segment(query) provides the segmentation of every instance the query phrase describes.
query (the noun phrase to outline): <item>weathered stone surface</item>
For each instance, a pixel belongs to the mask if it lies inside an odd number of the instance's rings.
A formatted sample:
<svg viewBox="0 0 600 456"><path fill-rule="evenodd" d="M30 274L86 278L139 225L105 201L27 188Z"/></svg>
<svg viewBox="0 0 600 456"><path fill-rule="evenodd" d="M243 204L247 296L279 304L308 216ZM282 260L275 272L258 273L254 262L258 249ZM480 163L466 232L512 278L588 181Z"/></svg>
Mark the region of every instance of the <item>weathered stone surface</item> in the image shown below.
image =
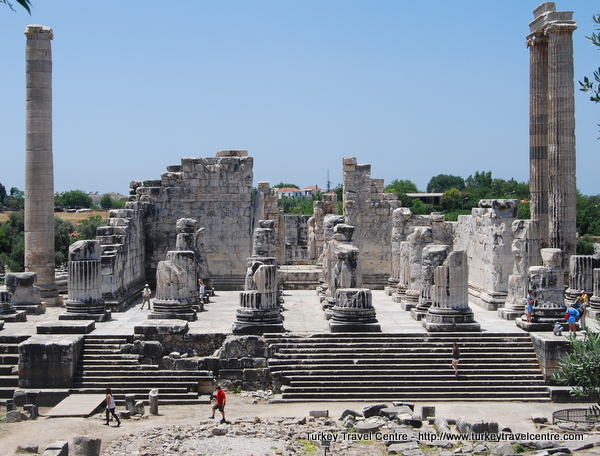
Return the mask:
<svg viewBox="0 0 600 456"><path fill-rule="evenodd" d="M379 413L382 409L387 408L388 408L388 405L384 403L377 403L379 404L374 404L368 405L364 407L363 408L362 412L365 418L369 418L370 417L379 415Z"/></svg>
<svg viewBox="0 0 600 456"><path fill-rule="evenodd" d="M98 438L95 438L79 436L73 438L72 452L72 456L100 456L101 444L102 440Z"/></svg>
<svg viewBox="0 0 600 456"><path fill-rule="evenodd" d="M19 388L66 388L71 386L83 344L83 336L67 335L62 336L56 335L49 336L35 335L19 344Z"/></svg>
<svg viewBox="0 0 600 456"><path fill-rule="evenodd" d="M379 431L383 425L383 422L361 421L355 424L354 428L357 433L367 433L365 434L373 433Z"/></svg>
<svg viewBox="0 0 600 456"><path fill-rule="evenodd" d="M186 334L189 332L189 326L187 321L183 320L145 320L134 326L134 334L155 335L159 334L163 335Z"/></svg>

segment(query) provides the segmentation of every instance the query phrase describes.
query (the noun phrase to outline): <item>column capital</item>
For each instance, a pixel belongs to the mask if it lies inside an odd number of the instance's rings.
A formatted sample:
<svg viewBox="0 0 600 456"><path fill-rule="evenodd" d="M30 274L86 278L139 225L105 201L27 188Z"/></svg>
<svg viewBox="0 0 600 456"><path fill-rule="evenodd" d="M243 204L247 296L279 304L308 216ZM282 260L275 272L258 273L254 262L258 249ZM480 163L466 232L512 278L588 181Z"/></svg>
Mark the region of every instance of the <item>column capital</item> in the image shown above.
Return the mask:
<svg viewBox="0 0 600 456"><path fill-rule="evenodd" d="M50 27L39 25L27 25L24 33L29 40L36 39L41 39L52 40L54 36L52 28Z"/></svg>

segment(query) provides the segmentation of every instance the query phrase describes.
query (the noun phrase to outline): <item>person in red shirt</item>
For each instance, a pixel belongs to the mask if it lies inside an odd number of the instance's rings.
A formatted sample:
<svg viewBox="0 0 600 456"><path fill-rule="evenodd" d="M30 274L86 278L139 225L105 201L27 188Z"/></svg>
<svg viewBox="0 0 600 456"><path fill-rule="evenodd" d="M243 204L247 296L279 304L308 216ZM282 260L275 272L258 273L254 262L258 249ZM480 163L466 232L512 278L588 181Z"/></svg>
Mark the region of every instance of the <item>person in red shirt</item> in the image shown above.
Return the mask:
<svg viewBox="0 0 600 456"><path fill-rule="evenodd" d="M222 418L221 423L227 423L225 417L225 413L224 409L226 404L226 395L219 384L216 387L216 392L214 395L216 399L216 403L212 407L212 416L208 417L213 420L215 416L215 410L219 410L222 414Z"/></svg>

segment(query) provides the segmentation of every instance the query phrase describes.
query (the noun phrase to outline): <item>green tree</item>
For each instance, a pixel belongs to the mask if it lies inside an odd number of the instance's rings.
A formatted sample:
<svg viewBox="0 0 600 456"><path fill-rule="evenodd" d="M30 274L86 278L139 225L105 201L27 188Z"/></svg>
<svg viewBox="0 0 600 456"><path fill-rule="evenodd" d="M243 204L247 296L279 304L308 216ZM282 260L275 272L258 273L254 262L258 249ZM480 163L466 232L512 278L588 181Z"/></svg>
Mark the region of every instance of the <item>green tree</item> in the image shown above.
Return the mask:
<svg viewBox="0 0 600 456"><path fill-rule="evenodd" d="M122 199L116 200L109 194L103 194L100 200L100 207L103 209L110 209L112 208L117 209L125 207L126 199ZM253 189L253 193L256 190L258 189ZM253 196L254 198L254 193Z"/></svg>
<svg viewBox="0 0 600 456"><path fill-rule="evenodd" d="M441 201L443 210L448 211L453 211L461 208L462 204L462 196L460 191L455 188L451 188L443 193Z"/></svg>
<svg viewBox="0 0 600 456"><path fill-rule="evenodd" d="M442 193L453 188L457 189L461 191L465 189L465 182L463 178L459 176L450 175L444 174L439 174L439 175L432 177L427 186L427 192L432 193Z"/></svg>
<svg viewBox="0 0 600 456"><path fill-rule="evenodd" d="M600 333L589 326L582 339L570 336L571 349L559 363L559 368L553 376L554 380L562 384L568 385L572 387L570 393L574 396L587 397L599 404L591 408L590 415L595 415L597 421L600 420ZM600 315L596 319L600 324Z"/></svg>
<svg viewBox="0 0 600 456"><path fill-rule="evenodd" d="M18 272L24 270L24 213L20 211L11 213L7 222L1 224L1 232L0 239L3 239L0 243L0 256L4 264L12 271Z"/></svg>
<svg viewBox="0 0 600 456"><path fill-rule="evenodd" d="M76 240L92 240L96 238L97 228L105 225L106 221L99 215L91 215L91 216L83 220L77 225L76 230L78 234Z"/></svg>
<svg viewBox="0 0 600 456"><path fill-rule="evenodd" d="M68 191L60 195L55 195L55 204L67 208L71 209L86 208L91 208L93 204L92 198L86 193L80 190L71 190L73 191Z"/></svg>
<svg viewBox="0 0 600 456"><path fill-rule="evenodd" d="M16 0L18 4L22 6L30 15L32 13L31 12L30 8L31 4L30 0ZM0 0L0 3L7 5L12 11L16 11L13 7L12 3L7 0Z"/></svg>
<svg viewBox="0 0 600 456"><path fill-rule="evenodd" d="M4 200L7 195L6 188L0 182L0 208L4 206Z"/></svg>
<svg viewBox="0 0 600 456"><path fill-rule="evenodd" d="M412 205L410 208L412 213L418 215L429 215L434 209L434 207L425 203L418 199L414 199Z"/></svg>
<svg viewBox="0 0 600 456"><path fill-rule="evenodd" d="M400 194L415 193L420 193L416 185L410 180L401 180L395 179L390 184L386 186L384 191L387 193L396 193Z"/></svg>
<svg viewBox="0 0 600 456"><path fill-rule="evenodd" d="M600 103L600 68L593 72L593 79L591 79L586 76L583 81L579 81L581 91L590 93L590 100L596 103ZM600 13L593 15L592 20L595 25L594 26L595 31L591 36L585 38L590 41L594 45L600 47L600 34L596 32L600 31Z"/></svg>
<svg viewBox="0 0 600 456"><path fill-rule="evenodd" d="M24 192L15 187L11 187L9 195L6 195L4 199L4 204L6 208L13 210L20 210L24 208Z"/></svg>
<svg viewBox="0 0 600 456"><path fill-rule="evenodd" d="M295 188L299 189L299 188L296 184L292 184L280 182L280 183L273 186L272 188Z"/></svg>
<svg viewBox="0 0 600 456"><path fill-rule="evenodd" d="M409 193L419 193L416 184L409 180L399 180L395 179L387 186L386 186L384 191L387 193L396 193L401 204L405 207L412 207L413 203L413 199L406 194Z"/></svg>
<svg viewBox="0 0 600 456"><path fill-rule="evenodd" d="M588 196L582 194L578 190L577 194L576 225L577 233L581 236L588 234L596 236L600 236L600 196L596 195Z"/></svg>
<svg viewBox="0 0 600 456"><path fill-rule="evenodd" d="M57 266L65 264L68 257L68 250L72 240L72 235L75 231L75 226L72 221L62 219L56 216L54 218L55 255L55 262Z"/></svg>

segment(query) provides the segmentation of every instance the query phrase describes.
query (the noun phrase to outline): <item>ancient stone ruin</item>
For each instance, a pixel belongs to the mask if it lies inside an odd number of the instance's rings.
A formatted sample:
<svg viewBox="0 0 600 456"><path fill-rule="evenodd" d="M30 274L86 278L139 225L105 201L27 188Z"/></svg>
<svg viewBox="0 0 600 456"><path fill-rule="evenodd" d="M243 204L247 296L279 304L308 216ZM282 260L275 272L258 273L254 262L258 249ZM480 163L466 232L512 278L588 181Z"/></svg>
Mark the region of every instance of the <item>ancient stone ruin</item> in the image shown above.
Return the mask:
<svg viewBox="0 0 600 456"><path fill-rule="evenodd" d="M260 334L267 332L283 332L283 321L278 301L277 259L272 256L275 251L275 241L274 222L265 220L261 220L254 232L253 255L248 258L245 287L245 291L240 293L240 304L236 312L236 320L233 324L233 333Z"/></svg>
<svg viewBox="0 0 600 456"><path fill-rule="evenodd" d="M277 196L267 181L253 187L253 158L244 150L222 150L210 157L185 157L154 179L131 181L127 208L109 211L106 226L98 228L95 239L73 244L69 254L69 291L64 319L71 334L38 325L38 334L19 341L19 388L71 388L89 331L140 300L140 291L147 282L157 289L151 314L134 328L135 341L117 342L126 355L140 356L144 364L167 371L190 369L195 376L203 369L202 388L211 389L214 378L285 389L281 374L271 374L270 339L285 331L279 286L282 275L290 289L316 289L324 311L313 318L329 319L330 337L350 345L361 331L376 339L385 320L377 317L373 303L374 290L386 290L385 312L410 314L425 336L418 342L423 345L436 336L424 332L458 334L462 337L480 337L483 320L475 321L474 308L502 317L531 343L528 332L545 331L565 312L565 270L568 282L567 299L572 299L584 289L592 293L590 315L600 313L600 264L595 256L575 256L575 154L573 101L572 36L575 25L569 12L558 12L550 1L535 9L528 38L531 57L531 118L530 130L531 220L518 220L516 199L481 200L471 213L447 222L442 214L417 215L402 206L394 193L385 193L383 179L372 178L370 164L359 164L357 157L342 157L343 197L341 214L335 193L327 194L314 204L312 216L284 216L278 213ZM30 25L27 30L28 88L27 99L26 272L7 276L7 290L0 290L0 321L10 323L26 307L36 314L61 301L56 290L54 259L48 256L52 220L47 206L53 195L51 141L50 28ZM190 334L188 324L202 318L196 291L199 277L219 291L240 292L230 334ZM542 341L535 347L547 379L558 362ZM523 318L527 288L533 288L537 300L531 324ZM242 347L229 357L225 344ZM306 273L305 265L317 272ZM184 358L178 350L191 354Z"/></svg>

